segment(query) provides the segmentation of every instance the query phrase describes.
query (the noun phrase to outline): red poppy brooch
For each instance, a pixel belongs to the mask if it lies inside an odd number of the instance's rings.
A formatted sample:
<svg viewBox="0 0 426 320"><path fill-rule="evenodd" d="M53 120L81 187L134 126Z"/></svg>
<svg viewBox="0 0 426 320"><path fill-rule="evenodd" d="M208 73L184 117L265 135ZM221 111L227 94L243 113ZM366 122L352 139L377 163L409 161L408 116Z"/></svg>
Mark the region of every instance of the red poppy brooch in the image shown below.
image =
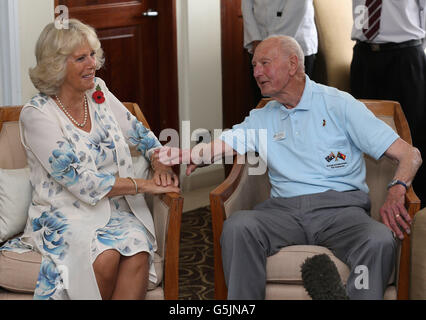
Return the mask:
<svg viewBox="0 0 426 320"><path fill-rule="evenodd" d="M97 85L96 90L93 94L92 97L97 104L101 104L105 102L105 99L104 94L101 90L101 89L100 85Z"/></svg>

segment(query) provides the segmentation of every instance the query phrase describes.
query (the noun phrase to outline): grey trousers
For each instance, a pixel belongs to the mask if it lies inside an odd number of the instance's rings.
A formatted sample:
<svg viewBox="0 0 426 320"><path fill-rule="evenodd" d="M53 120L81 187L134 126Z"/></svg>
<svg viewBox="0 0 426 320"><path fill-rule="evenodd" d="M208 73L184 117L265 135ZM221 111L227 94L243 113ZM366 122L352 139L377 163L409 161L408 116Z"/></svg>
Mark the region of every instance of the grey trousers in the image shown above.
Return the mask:
<svg viewBox="0 0 426 320"><path fill-rule="evenodd" d="M350 273L346 286L348 296L352 299L383 299L383 295L395 264L397 245L391 231L383 224L369 217L370 203L368 195L361 191L338 192L330 190L326 192L290 198L271 198L258 205L252 210L239 211L233 214L225 221L221 238L222 255L225 278L228 289L228 299L248 299L257 300L265 298L266 275L266 258L278 252L280 248L292 245L317 245L329 248L334 255L349 266ZM357 266L364 266L368 268L368 289L355 284L360 272Z"/></svg>

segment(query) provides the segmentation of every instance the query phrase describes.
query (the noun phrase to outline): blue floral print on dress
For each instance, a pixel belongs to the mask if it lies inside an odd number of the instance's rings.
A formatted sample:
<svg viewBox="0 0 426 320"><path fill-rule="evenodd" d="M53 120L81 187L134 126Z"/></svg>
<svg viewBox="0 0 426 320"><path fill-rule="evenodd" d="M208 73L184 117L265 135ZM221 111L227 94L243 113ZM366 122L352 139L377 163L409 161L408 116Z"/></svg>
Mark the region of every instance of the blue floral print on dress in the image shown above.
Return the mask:
<svg viewBox="0 0 426 320"><path fill-rule="evenodd" d="M132 248L128 246L138 245L139 240L137 238L133 239L134 233L137 232L147 235L147 230L138 220L134 215L125 211L115 211L111 216L110 220L106 226L97 230L96 235L99 242L109 247L116 248L121 253L125 255L132 251ZM153 249L152 245L148 240L148 248L151 252ZM128 243L132 238L135 243ZM114 205L119 206L118 201Z"/></svg>
<svg viewBox="0 0 426 320"><path fill-rule="evenodd" d="M49 158L49 162L51 165L52 170L51 175L59 181L66 180L66 186L70 186L78 182L79 177L77 171L80 161L79 159L70 145L61 141L57 144L65 146L65 150L56 149L52 152L52 156Z"/></svg>
<svg viewBox="0 0 426 320"><path fill-rule="evenodd" d="M33 249L32 246L27 244L22 241L20 237L19 238L15 238L8 241L2 246L0 247L0 251L10 251L18 253L24 253L29 251Z"/></svg>
<svg viewBox="0 0 426 320"><path fill-rule="evenodd" d="M42 231L42 238L43 246L44 250L52 254L58 256L61 261L64 257L68 248L68 244L66 242L64 238L64 233L68 228L67 219L61 212L57 211L52 211L50 212L44 211L40 217L33 220L32 222L33 232Z"/></svg>
<svg viewBox="0 0 426 320"><path fill-rule="evenodd" d="M30 104L38 108L42 107L43 106L47 103L49 98L47 95L41 93L39 94L38 94L31 99Z"/></svg>
<svg viewBox="0 0 426 320"><path fill-rule="evenodd" d="M158 140L148 134L151 132L140 122L135 118L132 123L132 129L128 133L130 142L136 145L138 151L140 151L145 157L147 151L153 148L157 147L161 147L161 144L159 144Z"/></svg>
<svg viewBox="0 0 426 320"><path fill-rule="evenodd" d="M103 162L104 162L106 158L106 154L104 150L101 146L104 145L109 149L115 149L115 144L106 127L102 122L97 112L95 112L94 118L98 125L94 133L90 135L89 140L90 144L87 144L88 148L96 152L95 164L98 165Z"/></svg>
<svg viewBox="0 0 426 320"><path fill-rule="evenodd" d="M62 280L60 272L57 269L53 261L47 258L43 258L42 261L34 295L34 299L39 300L49 300L55 293L58 287L62 286Z"/></svg>

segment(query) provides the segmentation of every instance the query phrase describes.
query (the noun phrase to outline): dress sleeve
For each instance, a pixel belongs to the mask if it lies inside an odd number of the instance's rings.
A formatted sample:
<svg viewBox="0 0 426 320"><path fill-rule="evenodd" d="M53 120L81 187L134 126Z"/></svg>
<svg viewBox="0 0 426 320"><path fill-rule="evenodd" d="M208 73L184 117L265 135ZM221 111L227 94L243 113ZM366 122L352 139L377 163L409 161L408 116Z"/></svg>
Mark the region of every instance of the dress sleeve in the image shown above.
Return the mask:
<svg viewBox="0 0 426 320"><path fill-rule="evenodd" d="M32 106L27 106L23 108L20 117L20 122L23 145L31 152L47 172L48 179L53 179L77 198L83 202L94 205L108 194L115 182L115 176L110 174L105 174L89 168L87 164L90 157L81 151L77 152L75 142L65 136L62 131L58 123L46 112Z"/></svg>
<svg viewBox="0 0 426 320"><path fill-rule="evenodd" d="M152 131L147 128L132 114L128 110L108 89L104 84L103 87L105 91L105 96L118 123L129 147L135 147L146 159L149 163L152 154L154 150L160 148L162 145Z"/></svg>

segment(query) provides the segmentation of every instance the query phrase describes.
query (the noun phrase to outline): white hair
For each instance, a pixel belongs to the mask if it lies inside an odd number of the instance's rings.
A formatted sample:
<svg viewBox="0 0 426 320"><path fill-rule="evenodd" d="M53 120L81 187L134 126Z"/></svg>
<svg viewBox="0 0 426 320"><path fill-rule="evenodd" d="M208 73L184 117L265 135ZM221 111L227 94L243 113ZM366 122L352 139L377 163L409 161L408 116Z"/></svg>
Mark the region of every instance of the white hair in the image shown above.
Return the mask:
<svg viewBox="0 0 426 320"><path fill-rule="evenodd" d="M272 35L267 37L264 41L270 39L277 39L281 45L281 49L287 58L291 55L296 55L298 59L298 67L302 69L301 70L305 71L304 63L305 57L302 49L298 42L292 37L283 35Z"/></svg>

